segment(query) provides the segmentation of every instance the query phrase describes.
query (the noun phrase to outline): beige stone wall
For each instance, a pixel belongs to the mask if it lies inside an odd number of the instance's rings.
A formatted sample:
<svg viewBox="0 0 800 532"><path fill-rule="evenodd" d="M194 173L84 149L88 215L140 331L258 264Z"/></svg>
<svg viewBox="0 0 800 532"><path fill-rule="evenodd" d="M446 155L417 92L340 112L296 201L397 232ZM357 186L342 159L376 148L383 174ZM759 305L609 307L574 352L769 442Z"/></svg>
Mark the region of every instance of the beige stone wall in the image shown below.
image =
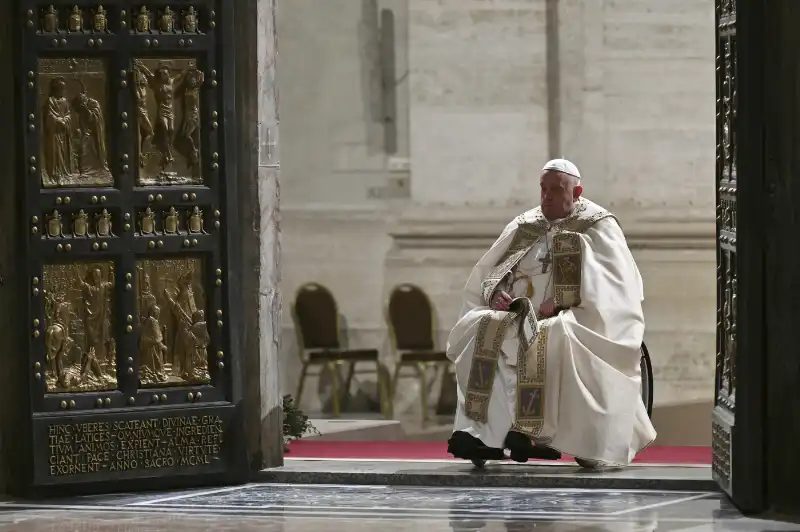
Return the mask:
<svg viewBox="0 0 800 532"><path fill-rule="evenodd" d="M361 49L369 1L341 0L295 0L282 5L280 14L283 199L283 290L287 306L299 284L313 280L331 287L346 318L351 345L380 347L390 359L382 311L385 295L396 282L418 282L434 299L442 339L459 315L460 291L471 267L512 216L537 204L537 177L542 164L554 152L572 159L582 168L587 195L616 211L622 220L646 283L647 340L656 366L656 399L662 406L708 401L712 394L714 335L713 167L714 161L713 5L701 0L558 0L558 32L547 31L546 0L399 0L378 2L378 8L394 9L397 28L399 115L408 121L399 130L408 152L391 155L381 151L381 130L365 103L374 96L366 79L371 63ZM282 383L286 392L295 390L298 372L291 318L285 311ZM313 412L326 396L326 385L310 381L302 405ZM387 193L403 174L406 154L410 163L409 197ZM414 407L415 381L405 380L396 411ZM365 392L373 392L372 378L363 377L360 384Z"/></svg>

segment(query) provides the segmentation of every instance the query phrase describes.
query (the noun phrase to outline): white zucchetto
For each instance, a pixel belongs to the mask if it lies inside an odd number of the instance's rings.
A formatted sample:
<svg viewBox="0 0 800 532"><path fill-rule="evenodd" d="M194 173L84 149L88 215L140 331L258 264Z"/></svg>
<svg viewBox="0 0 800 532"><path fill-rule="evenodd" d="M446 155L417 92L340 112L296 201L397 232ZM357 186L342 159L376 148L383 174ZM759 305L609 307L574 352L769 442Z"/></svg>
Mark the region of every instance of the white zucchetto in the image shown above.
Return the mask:
<svg viewBox="0 0 800 532"><path fill-rule="evenodd" d="M568 160L564 159L555 159L546 163L543 168L542 172L550 170L564 173L575 177L580 180L581 176L577 166Z"/></svg>

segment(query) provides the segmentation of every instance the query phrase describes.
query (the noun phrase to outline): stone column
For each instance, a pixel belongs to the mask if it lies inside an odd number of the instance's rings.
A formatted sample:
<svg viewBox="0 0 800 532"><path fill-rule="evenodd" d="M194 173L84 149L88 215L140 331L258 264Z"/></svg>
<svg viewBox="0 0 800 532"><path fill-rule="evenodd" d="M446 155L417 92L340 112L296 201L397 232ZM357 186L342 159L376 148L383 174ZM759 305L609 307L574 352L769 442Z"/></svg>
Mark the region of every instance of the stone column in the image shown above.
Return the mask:
<svg viewBox="0 0 800 532"><path fill-rule="evenodd" d="M241 246L241 302L244 317L239 337L243 368L244 428L248 460L251 471L282 465L282 403L279 385L278 360L280 341L281 297L278 289L280 280L280 243L278 129L278 97L275 76L277 53L276 14L277 0L236 0L235 24L237 33L236 60L236 137L240 208L237 212Z"/></svg>

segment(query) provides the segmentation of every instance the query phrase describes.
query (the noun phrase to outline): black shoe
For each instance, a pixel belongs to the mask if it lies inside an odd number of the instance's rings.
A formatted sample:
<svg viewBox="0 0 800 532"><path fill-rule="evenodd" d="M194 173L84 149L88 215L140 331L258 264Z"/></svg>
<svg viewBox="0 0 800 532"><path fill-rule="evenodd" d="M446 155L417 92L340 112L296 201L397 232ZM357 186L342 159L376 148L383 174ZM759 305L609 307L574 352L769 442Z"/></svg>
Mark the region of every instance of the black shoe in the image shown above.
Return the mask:
<svg viewBox="0 0 800 532"><path fill-rule="evenodd" d="M448 452L456 458L472 461L500 460L504 460L505 457L502 449L487 447L481 440L470 435L462 431L455 431L448 441Z"/></svg>
<svg viewBox="0 0 800 532"><path fill-rule="evenodd" d="M516 462L524 463L531 459L554 460L559 460L562 455L559 451L546 446L540 445L534 446L529 437L519 432L514 431L510 431L506 437L505 442L505 447L511 451L511 459Z"/></svg>

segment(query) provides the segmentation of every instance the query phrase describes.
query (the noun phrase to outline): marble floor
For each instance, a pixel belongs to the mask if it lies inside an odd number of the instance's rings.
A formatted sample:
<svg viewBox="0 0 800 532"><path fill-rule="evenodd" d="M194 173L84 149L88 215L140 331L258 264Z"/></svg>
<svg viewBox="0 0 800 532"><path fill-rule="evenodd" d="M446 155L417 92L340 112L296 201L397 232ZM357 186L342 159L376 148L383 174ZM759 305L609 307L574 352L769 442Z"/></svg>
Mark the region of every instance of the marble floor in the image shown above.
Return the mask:
<svg viewBox="0 0 800 532"><path fill-rule="evenodd" d="M567 532L635 532L670 531L693 532L755 532L800 531L799 525L744 518L717 492L697 492L540 488L493 488L327 485L250 484L245 486L176 492L84 497L40 502L8 501L0 503L0 532L118 532L171 531L310 532L318 530L365 532L518 531Z"/></svg>

